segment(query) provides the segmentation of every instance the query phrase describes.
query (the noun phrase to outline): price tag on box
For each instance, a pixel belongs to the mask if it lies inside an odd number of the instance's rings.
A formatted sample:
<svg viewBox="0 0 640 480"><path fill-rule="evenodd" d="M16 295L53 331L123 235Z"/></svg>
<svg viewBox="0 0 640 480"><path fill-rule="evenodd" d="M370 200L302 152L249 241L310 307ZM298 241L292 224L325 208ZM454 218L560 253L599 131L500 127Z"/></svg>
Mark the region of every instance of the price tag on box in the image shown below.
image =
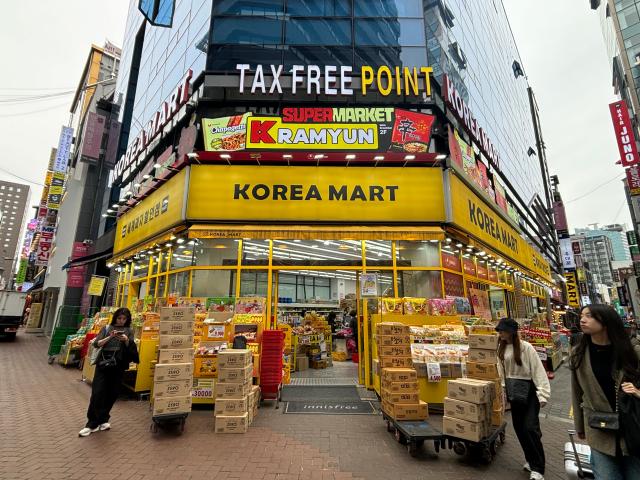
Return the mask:
<svg viewBox="0 0 640 480"><path fill-rule="evenodd" d="M435 383L440 382L442 378L441 369L439 363L427 363L427 376L428 382Z"/></svg>

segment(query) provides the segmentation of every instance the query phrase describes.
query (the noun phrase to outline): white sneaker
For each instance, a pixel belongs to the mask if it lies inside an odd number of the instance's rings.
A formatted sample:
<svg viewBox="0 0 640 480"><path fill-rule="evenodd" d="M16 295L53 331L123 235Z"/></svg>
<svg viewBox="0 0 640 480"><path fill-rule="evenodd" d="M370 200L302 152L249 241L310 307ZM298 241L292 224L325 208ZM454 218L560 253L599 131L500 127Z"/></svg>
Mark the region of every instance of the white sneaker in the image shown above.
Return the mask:
<svg viewBox="0 0 640 480"><path fill-rule="evenodd" d="M544 480L544 479L543 475L538 472L534 472L532 471L530 475L530 480Z"/></svg>
<svg viewBox="0 0 640 480"><path fill-rule="evenodd" d="M111 427L110 423L103 423L98 427L100 431L102 431L109 430Z"/></svg>
<svg viewBox="0 0 640 480"><path fill-rule="evenodd" d="M95 428L96 429L91 429L87 427L84 428L79 431L79 436L82 437L86 437L90 435L92 433L99 431L99 427Z"/></svg>
<svg viewBox="0 0 640 480"><path fill-rule="evenodd" d="M523 466L523 470L527 472L532 472L531 468L528 462L526 462Z"/></svg>

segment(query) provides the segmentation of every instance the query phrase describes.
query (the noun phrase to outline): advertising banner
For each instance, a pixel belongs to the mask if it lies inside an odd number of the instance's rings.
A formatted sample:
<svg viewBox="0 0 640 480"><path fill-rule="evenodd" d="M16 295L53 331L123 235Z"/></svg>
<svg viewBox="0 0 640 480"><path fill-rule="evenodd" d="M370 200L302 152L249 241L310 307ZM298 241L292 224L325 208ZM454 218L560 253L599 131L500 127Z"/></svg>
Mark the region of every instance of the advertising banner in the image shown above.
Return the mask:
<svg viewBox="0 0 640 480"><path fill-rule="evenodd" d="M640 195L640 165L634 165L626 169L627 182L631 195Z"/></svg>
<svg viewBox="0 0 640 480"><path fill-rule="evenodd" d="M70 268L67 273L67 287L78 288L83 287L87 270L86 264L81 266L74 266ZM86 256L89 250L88 246L83 242L73 242L71 260L74 260Z"/></svg>
<svg viewBox="0 0 640 480"><path fill-rule="evenodd" d="M93 275L87 289L87 294L91 296L102 296L107 281L107 277L97 276Z"/></svg>
<svg viewBox="0 0 640 480"><path fill-rule="evenodd" d="M468 292L473 307L473 311L475 315L482 318L486 320L491 320L492 318L489 296L488 292L486 291L473 288L470 288Z"/></svg>
<svg viewBox="0 0 640 480"><path fill-rule="evenodd" d="M340 167L235 166L192 165L191 169L187 211L187 218L191 220L207 221L290 221L300 223L339 222L413 222L420 223L445 221L442 173L440 169L406 169L387 167L367 169Z"/></svg>
<svg viewBox="0 0 640 480"><path fill-rule="evenodd" d="M104 116L92 112L88 112L83 135L81 154L83 161L87 161L89 163L96 163L100 155L100 149L105 128L106 120Z"/></svg>
<svg viewBox="0 0 640 480"><path fill-rule="evenodd" d="M55 233L55 226L42 226L40 230L40 237L36 254L35 265L38 266L47 266L50 254L52 247L53 240Z"/></svg>
<svg viewBox="0 0 640 480"><path fill-rule="evenodd" d="M354 108L287 108L282 109L282 116L259 116L248 113L243 115L213 119L203 119L203 128L205 139L206 151L225 152L244 150L297 150L354 151L423 153L428 151L432 126L436 117L420 113L388 107Z"/></svg>
<svg viewBox="0 0 640 480"><path fill-rule="evenodd" d="M71 147L73 139L73 128L69 127L63 126L61 130L56 156L54 162L53 171L60 172L66 172L71 151Z"/></svg>
<svg viewBox="0 0 640 480"><path fill-rule="evenodd" d="M28 265L28 259L26 258L21 258L19 263L19 267L16 276L15 283L17 284L21 284L25 282Z"/></svg>
<svg viewBox="0 0 640 480"><path fill-rule="evenodd" d="M576 267L571 239L569 238L563 238L559 240L561 255L563 263L563 267L566 269L575 269Z"/></svg>
<svg viewBox="0 0 640 480"><path fill-rule="evenodd" d="M623 99L609 105L613 124L620 155L620 160L624 168L639 164L640 159L638 152L633 128L626 103Z"/></svg>
<svg viewBox="0 0 640 480"><path fill-rule="evenodd" d="M553 203L553 216L554 214L555 227L558 232L568 232L568 225L565 207L563 201L557 201Z"/></svg>
<svg viewBox="0 0 640 480"><path fill-rule="evenodd" d="M363 297L374 297L378 295L378 279L377 274L373 273L364 273L360 275L361 295Z"/></svg>
<svg viewBox="0 0 640 480"><path fill-rule="evenodd" d="M568 302L569 306L576 308L580 308L580 302L579 293L578 289L576 276L575 272L565 272L566 286L567 290Z"/></svg>

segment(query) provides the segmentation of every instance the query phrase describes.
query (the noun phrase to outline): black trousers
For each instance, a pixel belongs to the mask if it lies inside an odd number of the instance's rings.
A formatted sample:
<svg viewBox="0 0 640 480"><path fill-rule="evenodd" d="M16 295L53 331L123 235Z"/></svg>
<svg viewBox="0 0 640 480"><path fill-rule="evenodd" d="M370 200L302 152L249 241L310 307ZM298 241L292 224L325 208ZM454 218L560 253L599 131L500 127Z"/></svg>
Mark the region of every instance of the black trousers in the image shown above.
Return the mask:
<svg viewBox="0 0 640 480"><path fill-rule="evenodd" d="M109 421L111 409L118 397L120 390L124 373L124 370L118 367L110 369L103 369L96 367L94 378L92 384L92 392L87 414L88 421L86 427L94 429L100 425Z"/></svg>
<svg viewBox="0 0 640 480"><path fill-rule="evenodd" d="M532 382L529 398L526 404L511 404L512 420L513 426L523 451L526 460L529 464L532 470L544 475L545 469L545 455L543 445L541 440L542 436L539 419L540 404L536 394L535 387Z"/></svg>

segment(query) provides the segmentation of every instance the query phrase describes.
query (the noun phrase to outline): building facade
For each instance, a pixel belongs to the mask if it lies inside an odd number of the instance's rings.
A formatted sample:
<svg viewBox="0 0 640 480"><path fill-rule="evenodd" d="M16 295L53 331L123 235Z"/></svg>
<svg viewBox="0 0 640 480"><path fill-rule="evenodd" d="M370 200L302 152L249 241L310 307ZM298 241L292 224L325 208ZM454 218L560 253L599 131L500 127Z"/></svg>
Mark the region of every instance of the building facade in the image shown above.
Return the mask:
<svg viewBox="0 0 640 480"><path fill-rule="evenodd" d="M17 266L16 261L19 255L19 248L21 244L21 237L25 224L27 213L27 207L30 200L30 187L27 185L4 181L0 180L0 289L13 288L14 270Z"/></svg>
<svg viewBox="0 0 640 480"><path fill-rule="evenodd" d="M112 266L116 276L111 285L115 304L141 310L150 305L203 303L231 297L258 297L264 305L266 323L296 323L307 309L342 315L344 310L356 309L360 330L360 382L372 388L377 380L370 346L373 316L386 308L366 296L382 297L393 303L405 297L437 301L456 296L464 304L473 300L475 312L488 318L538 317L550 308L551 291L558 288L561 269L552 212L552 197L537 109L501 3L473 5L463 2L384 1L182 0L165 12L140 11L132 0L115 98L122 126L117 161L111 175L112 189L109 214L116 207Z"/></svg>
<svg viewBox="0 0 640 480"><path fill-rule="evenodd" d="M616 224L612 225L607 225L599 228L595 226L592 228L575 228L575 234L583 234L588 237L597 237L604 236L608 237L611 242L613 257L613 261L626 263L628 267L632 262L632 260L625 225Z"/></svg>

